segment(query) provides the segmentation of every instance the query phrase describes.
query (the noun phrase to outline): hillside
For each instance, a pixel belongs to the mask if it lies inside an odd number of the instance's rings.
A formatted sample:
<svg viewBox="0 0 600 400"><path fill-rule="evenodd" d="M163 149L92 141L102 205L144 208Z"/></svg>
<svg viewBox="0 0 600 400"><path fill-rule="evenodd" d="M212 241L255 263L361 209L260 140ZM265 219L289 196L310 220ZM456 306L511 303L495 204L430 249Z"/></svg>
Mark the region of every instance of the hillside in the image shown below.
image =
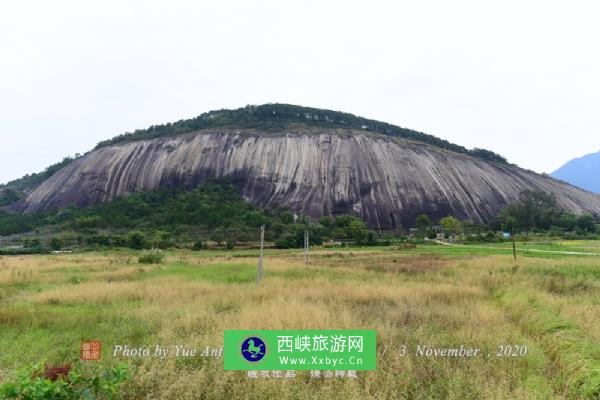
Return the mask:
<svg viewBox="0 0 600 400"><path fill-rule="evenodd" d="M502 163L508 163L503 157L488 150L480 149L470 150L434 136L382 122L365 118L342 112L284 104L267 104L256 106L250 105L239 109L231 110L223 109L204 113L195 118L159 125L122 134L111 139L100 142L94 149L142 140L171 137L210 128L251 129L270 134L284 132L292 127L300 125L312 128L319 127L328 129L343 128L377 133L424 143L459 153L466 154L485 160ZM73 157L65 157L62 161L48 167L42 172L27 175L4 184L0 183L0 207L11 204L26 196L56 172L82 156L78 154Z"/></svg>
<svg viewBox="0 0 600 400"><path fill-rule="evenodd" d="M500 162L491 161L424 142L354 129L307 124L286 124L285 128L273 129L265 133L265 128L209 128L190 133L150 139L118 140L111 144L104 144L58 171L25 197L8 207L11 211L28 213L72 206L84 207L104 203L131 192L145 192L168 188L191 189L211 178L230 178L244 198L260 208L284 207L315 219L324 215L353 214L359 216L374 228L392 228L413 226L416 216L424 212L434 219L450 215L479 222L488 221L510 202L516 201L521 192L528 189L554 193L561 208L579 214L590 213L600 217L600 197L558 181Z"/></svg>
<svg viewBox="0 0 600 400"><path fill-rule="evenodd" d="M5 184L0 184L0 207L14 203L19 199L25 196L56 172L71 163L76 158L69 157L65 157L61 162L51 165L41 172L33 174L28 174L18 179L16 179Z"/></svg>
<svg viewBox="0 0 600 400"><path fill-rule="evenodd" d="M573 159L550 175L555 178L559 179L586 190L596 193L600 193L600 179L598 176L598 171L600 171L600 152L589 154L579 158Z"/></svg>
<svg viewBox="0 0 600 400"><path fill-rule="evenodd" d="M205 113L195 118L161 125L152 126L146 129L120 135L112 139L99 143L95 149L116 144L140 140L174 136L209 128L223 127L260 130L262 132L280 132L299 124L325 128L340 128L353 129L381 133L387 135L431 144L437 147L471 155L483 159L499 162L506 163L506 159L499 155L488 150L480 149L468 149L431 135L343 112L284 104L266 104L257 106L250 105L236 110L218 110Z"/></svg>

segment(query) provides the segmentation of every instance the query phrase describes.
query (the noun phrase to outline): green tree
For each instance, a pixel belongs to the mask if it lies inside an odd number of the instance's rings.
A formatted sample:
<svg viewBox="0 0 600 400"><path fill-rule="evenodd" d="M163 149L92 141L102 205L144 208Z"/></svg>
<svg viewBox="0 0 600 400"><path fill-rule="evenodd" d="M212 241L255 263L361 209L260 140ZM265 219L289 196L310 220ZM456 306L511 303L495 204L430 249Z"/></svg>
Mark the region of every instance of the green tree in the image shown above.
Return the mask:
<svg viewBox="0 0 600 400"><path fill-rule="evenodd" d="M209 248L206 242L201 240L196 240L198 241L195 241L192 247L192 250L201 250Z"/></svg>
<svg viewBox="0 0 600 400"><path fill-rule="evenodd" d="M9 188L7 188L0 191L0 206L3 206L11 204L15 202L20 198L22 197L22 193L17 192L16 190Z"/></svg>
<svg viewBox="0 0 600 400"><path fill-rule="evenodd" d="M210 237L210 240L216 242L219 247L226 239L225 232L223 228L218 228L213 231L213 232Z"/></svg>
<svg viewBox="0 0 600 400"><path fill-rule="evenodd" d="M548 229L559 216L560 211L554 194L537 191L527 191L522 193L519 201L520 205L515 208L516 214L512 216L517 218L521 226L528 230L535 228Z"/></svg>
<svg viewBox="0 0 600 400"><path fill-rule="evenodd" d="M339 228L345 228L349 227L352 222L357 221L361 221L360 219L354 216L350 215L339 215L335 217L335 226Z"/></svg>
<svg viewBox="0 0 600 400"><path fill-rule="evenodd" d="M55 251L59 251L62 247L62 240L56 237L53 237L50 241L49 245L51 249Z"/></svg>
<svg viewBox="0 0 600 400"><path fill-rule="evenodd" d="M441 218L440 223L444 232L448 235L454 236L462 232L462 226L460 221L456 218L452 216L448 216L442 219Z"/></svg>
<svg viewBox="0 0 600 400"><path fill-rule="evenodd" d="M75 217L74 225L75 228L96 228L101 226L102 224L102 218L99 216L87 216L83 215L85 216Z"/></svg>
<svg viewBox="0 0 600 400"><path fill-rule="evenodd" d="M309 240L310 246L319 245L323 244L323 239L324 227L319 224L310 224L306 225L302 224L293 225L290 233L282 236L275 241L275 245L280 248L302 248L304 245L304 235L305 229L309 229Z"/></svg>
<svg viewBox="0 0 600 400"><path fill-rule="evenodd" d="M432 222L430 218L425 214L418 215L415 221L418 232L419 237L426 237L428 234L432 226Z"/></svg>
<svg viewBox="0 0 600 400"><path fill-rule="evenodd" d="M327 229L331 229L335 227L335 220L333 217L329 216L324 216L319 219L319 223L324 227Z"/></svg>
<svg viewBox="0 0 600 400"><path fill-rule="evenodd" d="M152 242L152 246L156 248L163 249L165 249L173 246L172 236L170 232L159 230L155 232L153 241Z"/></svg>
<svg viewBox="0 0 600 400"><path fill-rule="evenodd" d="M283 224L290 224L294 222L294 217L292 213L288 211L283 211L281 214L280 218Z"/></svg>
<svg viewBox="0 0 600 400"><path fill-rule="evenodd" d="M576 229L580 231L593 233L596 232L595 218L590 215L586 215L578 217L571 213L561 210L553 194L543 192L525 191L521 195L519 201L510 204L503 209L497 217L492 220L489 224L490 229L496 230L501 229L507 218L512 218L517 221L513 224L514 232L521 231L529 231L535 229L546 231L551 230L555 233L559 234L565 231L570 232Z"/></svg>
<svg viewBox="0 0 600 400"><path fill-rule="evenodd" d="M232 249L238 241L242 241L246 238L243 226L237 225L228 227L225 231L226 245L227 249Z"/></svg>
<svg viewBox="0 0 600 400"><path fill-rule="evenodd" d="M244 221L247 226L252 227L259 227L262 225L268 225L269 221L269 218L261 211L255 210L257 211L252 211L246 214L244 218Z"/></svg>
<svg viewBox="0 0 600 400"><path fill-rule="evenodd" d="M578 225L578 221L579 221L578 217L574 214L566 212L563 212L558 219L558 225L562 228L567 231L573 231ZM592 225L593 223L593 217L592 219Z"/></svg>
<svg viewBox="0 0 600 400"><path fill-rule="evenodd" d="M577 227L585 232L594 233L598 230L595 224L595 220L593 216L588 214L589 215L584 215L578 218L577 221Z"/></svg>
<svg viewBox="0 0 600 400"><path fill-rule="evenodd" d="M374 239L373 235L369 235L369 231L367 225L361 220L356 219L351 221L349 225L346 228L348 238L352 239L355 243L360 245L365 244Z"/></svg>
<svg viewBox="0 0 600 400"><path fill-rule="evenodd" d="M41 247L41 242L39 239L35 238L33 239L25 239L23 242L23 247L28 248L32 248Z"/></svg>
<svg viewBox="0 0 600 400"><path fill-rule="evenodd" d="M142 249L147 246L146 245L146 239L144 234L140 231L131 231L130 233L129 231L127 238L127 242L129 247L135 249Z"/></svg>
<svg viewBox="0 0 600 400"><path fill-rule="evenodd" d="M285 224L278 222L274 222L276 223L272 223L271 228L270 230L266 232L266 237L270 238L267 240L273 240L280 237L285 233L286 229L286 225L283 225Z"/></svg>
<svg viewBox="0 0 600 400"><path fill-rule="evenodd" d="M518 227L518 223L517 219L509 215L507 215L502 222L502 230L511 234L512 236L515 233Z"/></svg>

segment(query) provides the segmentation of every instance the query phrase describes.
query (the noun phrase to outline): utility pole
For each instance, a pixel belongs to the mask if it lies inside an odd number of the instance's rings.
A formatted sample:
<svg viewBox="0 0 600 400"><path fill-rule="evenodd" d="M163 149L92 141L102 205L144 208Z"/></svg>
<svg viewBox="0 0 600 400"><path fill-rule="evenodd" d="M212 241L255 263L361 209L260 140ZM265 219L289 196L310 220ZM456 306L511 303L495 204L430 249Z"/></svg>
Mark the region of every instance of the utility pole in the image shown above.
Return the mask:
<svg viewBox="0 0 600 400"><path fill-rule="evenodd" d="M516 219L512 217L507 217L504 221L504 223L502 228L504 233L507 229L510 234L512 240L513 254L514 259L516 262L517 256L516 250L515 235L515 230L517 223L518 223Z"/></svg>
<svg viewBox="0 0 600 400"><path fill-rule="evenodd" d="M304 236L304 261L305 265L307 265L309 261L309 230L307 229L305 229Z"/></svg>
<svg viewBox="0 0 600 400"><path fill-rule="evenodd" d="M516 245L515 240L514 229L512 229L511 232L512 243L513 249L513 253L514 259L516 262L517 257L516 250Z"/></svg>
<svg viewBox="0 0 600 400"><path fill-rule="evenodd" d="M256 285L258 286L263 277L264 274L263 269L263 259L264 245L264 241L265 225L261 225L260 240L260 252L258 266L256 281Z"/></svg>

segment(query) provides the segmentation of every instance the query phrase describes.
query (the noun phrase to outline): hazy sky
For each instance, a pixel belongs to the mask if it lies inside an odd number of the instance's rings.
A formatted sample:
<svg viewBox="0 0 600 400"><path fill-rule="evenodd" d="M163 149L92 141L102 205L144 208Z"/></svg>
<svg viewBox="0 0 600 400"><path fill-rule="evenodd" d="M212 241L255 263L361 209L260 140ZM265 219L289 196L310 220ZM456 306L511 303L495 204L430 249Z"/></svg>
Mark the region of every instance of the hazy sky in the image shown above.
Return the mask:
<svg viewBox="0 0 600 400"><path fill-rule="evenodd" d="M33 1L21 0L0 2L0 183L40 170L70 154L90 150L97 142L137 128L192 117L209 110L272 102L282 102L345 111L433 134L464 146L489 148L519 165L540 172L551 172L573 157L600 150L600 7L593 2L513 1L293 1Z"/></svg>

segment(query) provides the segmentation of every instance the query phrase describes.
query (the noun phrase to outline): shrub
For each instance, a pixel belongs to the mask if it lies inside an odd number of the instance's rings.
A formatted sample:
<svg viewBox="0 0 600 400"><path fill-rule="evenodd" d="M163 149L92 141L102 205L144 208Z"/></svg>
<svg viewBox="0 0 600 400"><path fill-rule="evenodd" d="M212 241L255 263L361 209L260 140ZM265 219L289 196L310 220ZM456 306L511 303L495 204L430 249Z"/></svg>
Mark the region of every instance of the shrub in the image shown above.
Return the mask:
<svg viewBox="0 0 600 400"><path fill-rule="evenodd" d="M275 243L276 247L282 249L299 248L298 242L296 236L294 235L286 235L276 240Z"/></svg>
<svg viewBox="0 0 600 400"><path fill-rule="evenodd" d="M88 245L92 245L109 246L111 243L111 239L109 235L103 234L100 234L96 235L90 236L86 238L86 242Z"/></svg>
<svg viewBox="0 0 600 400"><path fill-rule="evenodd" d="M52 250L57 251L61 250L63 244L61 239L57 238L58 237L53 237L50 241L49 245Z"/></svg>
<svg viewBox="0 0 600 400"><path fill-rule="evenodd" d="M199 241L194 242L192 249L195 250L200 250L207 249L208 247L207 242L201 240L197 240Z"/></svg>
<svg viewBox="0 0 600 400"><path fill-rule="evenodd" d="M162 261L164 257L164 253L159 249L152 249L150 250L144 250L142 254L138 257L138 262L144 264L160 264Z"/></svg>
<svg viewBox="0 0 600 400"><path fill-rule="evenodd" d="M47 249L42 246L37 246L39 247L29 248L0 248L0 255L21 255L38 254L42 254L47 253Z"/></svg>
<svg viewBox="0 0 600 400"><path fill-rule="evenodd" d="M57 400L102 399L113 399L117 397L119 386L132 377L127 364L119 364L115 367L109 368L95 376L85 376L78 373L68 364L60 366L48 366L40 363L23 368L18 371L14 380L3 383L0 387L0 398L8 399Z"/></svg>
<svg viewBox="0 0 600 400"><path fill-rule="evenodd" d="M79 217L75 217L75 219L73 223L74 228L97 228L103 225L101 216L86 216L84 215Z"/></svg>
<svg viewBox="0 0 600 400"><path fill-rule="evenodd" d="M173 241L170 233L165 231L158 231L155 233L155 237L153 241L153 247L159 248L162 249L166 249L174 246L175 244Z"/></svg>
<svg viewBox="0 0 600 400"><path fill-rule="evenodd" d="M137 249L141 249L145 247L146 245L146 240L145 236L142 232L138 231L133 231L128 233L127 239L128 245L130 248Z"/></svg>
<svg viewBox="0 0 600 400"><path fill-rule="evenodd" d="M33 248L40 247L41 245L41 243L39 239L35 238L33 239L25 239L23 242L23 247L28 248Z"/></svg>

